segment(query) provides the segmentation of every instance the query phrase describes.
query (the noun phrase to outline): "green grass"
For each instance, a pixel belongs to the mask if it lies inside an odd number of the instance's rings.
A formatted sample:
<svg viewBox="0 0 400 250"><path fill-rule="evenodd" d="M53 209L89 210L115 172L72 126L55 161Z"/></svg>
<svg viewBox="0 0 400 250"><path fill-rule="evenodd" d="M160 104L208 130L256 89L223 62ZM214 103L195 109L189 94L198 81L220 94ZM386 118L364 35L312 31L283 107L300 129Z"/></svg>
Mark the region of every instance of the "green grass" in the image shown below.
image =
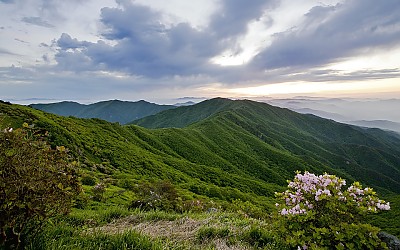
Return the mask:
<svg viewBox="0 0 400 250"><path fill-rule="evenodd" d="M229 228L220 228L208 227L204 227L199 229L196 236L198 241L202 242L207 241L211 239L218 238L227 238L230 236L230 232Z"/></svg>
<svg viewBox="0 0 400 250"><path fill-rule="evenodd" d="M121 212L117 207L109 207L108 211L100 212L105 209L100 207L96 210L87 210L74 209L70 215L51 220L40 233L25 240L27 243L24 249L97 249L215 249L217 243L226 247L241 246L247 249L255 247L265 247L265 249L284 249L280 239L274 235L274 227L266 220L249 218L240 214L231 212L199 213L189 213L183 214L171 212L155 211L144 212L139 210ZM157 223L168 224L179 232L183 228L188 228L188 239L175 238L173 234L166 237L152 236L131 228L145 223L149 229L157 231ZM125 226L117 230L118 225ZM118 216L110 216L110 214Z"/></svg>
<svg viewBox="0 0 400 250"><path fill-rule="evenodd" d="M69 226L60 226L56 229L47 231L44 232L26 247L26 249L36 250L77 249L83 250L96 249L136 249L140 250L151 249L164 249L165 243L160 240L155 240L134 231L129 231L119 234L110 235L104 233L80 234L75 231Z"/></svg>

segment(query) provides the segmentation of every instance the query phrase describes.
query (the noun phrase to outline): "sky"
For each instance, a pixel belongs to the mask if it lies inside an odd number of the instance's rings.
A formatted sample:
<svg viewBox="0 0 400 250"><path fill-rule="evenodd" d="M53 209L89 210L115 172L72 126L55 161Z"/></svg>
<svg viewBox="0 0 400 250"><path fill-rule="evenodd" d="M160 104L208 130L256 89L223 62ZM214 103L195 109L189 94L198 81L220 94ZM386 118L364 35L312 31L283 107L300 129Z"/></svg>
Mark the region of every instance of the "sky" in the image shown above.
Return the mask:
<svg viewBox="0 0 400 250"><path fill-rule="evenodd" d="M184 100L218 97L247 98L303 96L400 98L400 0L297 0L199 0L195 1L175 0L0 0L0 99L20 103L52 102L64 100L77 101L83 103L114 99L127 100L146 100L159 103L173 103Z"/></svg>

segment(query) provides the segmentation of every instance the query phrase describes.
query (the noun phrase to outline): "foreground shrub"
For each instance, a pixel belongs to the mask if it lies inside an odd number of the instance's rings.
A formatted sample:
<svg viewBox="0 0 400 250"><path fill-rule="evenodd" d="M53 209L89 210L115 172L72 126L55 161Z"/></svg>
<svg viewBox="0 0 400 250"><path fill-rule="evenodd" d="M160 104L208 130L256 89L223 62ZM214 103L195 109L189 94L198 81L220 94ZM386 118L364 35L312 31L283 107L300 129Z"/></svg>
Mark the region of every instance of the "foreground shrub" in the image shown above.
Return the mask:
<svg viewBox="0 0 400 250"><path fill-rule="evenodd" d="M239 199L237 199L232 201L232 209L238 213L243 215L247 217L258 218L264 218L266 215L265 211L259 207L248 201L245 201L245 202Z"/></svg>
<svg viewBox="0 0 400 250"><path fill-rule="evenodd" d="M168 181L157 181L159 182L150 183L144 182L138 185L134 190L139 199L137 199L132 201L128 208L132 209L138 208L144 210L151 210L155 209L167 211L176 211L181 210L181 201L173 184Z"/></svg>
<svg viewBox="0 0 400 250"><path fill-rule="evenodd" d="M95 178L92 176L85 174L87 175L82 176L81 181L81 182L83 185L94 186L96 183L96 178Z"/></svg>
<svg viewBox="0 0 400 250"><path fill-rule="evenodd" d="M251 227L249 231L245 232L244 237L243 235L243 240L256 247L266 247L264 246L275 244L275 240L273 236L270 232L267 231L260 228L255 227Z"/></svg>
<svg viewBox="0 0 400 250"><path fill-rule="evenodd" d="M0 132L0 224L1 240L0 245L6 245L16 247L20 246L20 237L21 233L31 232L38 229L38 225L46 219L56 215L69 213L74 197L80 192L81 188L73 166L69 164L67 150L63 147L51 148L43 136L24 124L24 128L15 130L11 129L6 129Z"/></svg>
<svg viewBox="0 0 400 250"><path fill-rule="evenodd" d="M376 249L380 247L384 247L377 236L379 229L367 224L362 224L362 220L365 215L369 213L375 213L381 210L390 210L390 205L384 201L379 199L373 189L368 187L363 189L360 183L356 182L345 190L346 181L333 175L324 174L319 176L305 171L304 175L298 172L293 181L289 182L288 188L285 192L275 194L282 203L276 204L279 210L279 214L282 218L282 225L286 238L287 243L293 247L300 247L304 249Z"/></svg>
<svg viewBox="0 0 400 250"><path fill-rule="evenodd" d="M104 195L106 191L106 185L102 182L101 182L97 184L91 189L93 193L93 200L98 201L103 201L104 199Z"/></svg>

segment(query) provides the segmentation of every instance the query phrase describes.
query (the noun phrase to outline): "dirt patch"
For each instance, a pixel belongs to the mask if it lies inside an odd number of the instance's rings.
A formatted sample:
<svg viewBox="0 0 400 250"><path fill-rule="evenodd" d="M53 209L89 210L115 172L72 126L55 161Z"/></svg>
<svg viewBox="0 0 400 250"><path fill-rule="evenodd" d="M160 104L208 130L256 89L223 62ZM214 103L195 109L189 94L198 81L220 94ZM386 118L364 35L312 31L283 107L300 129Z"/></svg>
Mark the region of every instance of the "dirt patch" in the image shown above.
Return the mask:
<svg viewBox="0 0 400 250"><path fill-rule="evenodd" d="M103 232L109 234L113 234L122 233L129 230L134 230L142 233L151 237L164 237L169 238L180 241L191 241L195 239L195 236L198 229L210 221L207 219L199 220L195 220L191 218L186 217L173 221L156 221L138 222L134 216L128 216L128 217L118 220L103 226L89 229L86 233L97 232Z"/></svg>
<svg viewBox="0 0 400 250"><path fill-rule="evenodd" d="M158 221L140 221L136 216L128 216L103 226L89 229L84 233L102 232L108 234L117 234L132 230L136 231L153 238L165 238L175 242L181 242L190 249L202 249L209 248L221 250L226 250L230 249L237 250L241 250L252 249L248 246L245 246L238 242L234 245L228 244L226 239L217 238L215 239L210 239L210 241L201 243L196 241L196 235L199 229L204 226L210 226L211 223L216 227L212 217L197 220L187 217L171 221L162 220Z"/></svg>

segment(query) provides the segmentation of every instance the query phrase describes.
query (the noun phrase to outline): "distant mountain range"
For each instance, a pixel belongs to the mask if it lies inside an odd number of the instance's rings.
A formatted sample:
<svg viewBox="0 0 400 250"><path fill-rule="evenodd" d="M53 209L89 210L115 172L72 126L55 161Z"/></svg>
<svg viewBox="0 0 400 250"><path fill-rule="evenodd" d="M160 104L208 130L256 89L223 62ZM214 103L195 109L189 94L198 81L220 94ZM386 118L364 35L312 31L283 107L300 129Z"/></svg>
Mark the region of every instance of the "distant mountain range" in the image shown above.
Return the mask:
<svg viewBox="0 0 400 250"><path fill-rule="evenodd" d="M87 105L74 102L70 102L66 101L62 102L45 104L31 104L30 107L51 113L63 116L72 116L80 118L97 118L112 122L118 122L122 124L125 124L134 120L157 113L164 110L175 108L173 105L160 105L141 100L141 101L134 102L115 100L111 100L109 101L103 101Z"/></svg>
<svg viewBox="0 0 400 250"><path fill-rule="evenodd" d="M345 123L364 127L377 128L394 131L400 133L400 112L398 112L400 105L400 99L365 99L343 98L323 98L297 97L299 98L283 99L271 99L264 101L270 104L282 107L285 107L297 112L305 114L313 114L325 118Z"/></svg>
<svg viewBox="0 0 400 250"><path fill-rule="evenodd" d="M362 127L377 128L379 128L385 130L389 130L394 131L400 133L400 123L396 122L389 121L385 120L372 120L368 121L362 120L358 120L360 121L348 121L345 123L351 124Z"/></svg>

